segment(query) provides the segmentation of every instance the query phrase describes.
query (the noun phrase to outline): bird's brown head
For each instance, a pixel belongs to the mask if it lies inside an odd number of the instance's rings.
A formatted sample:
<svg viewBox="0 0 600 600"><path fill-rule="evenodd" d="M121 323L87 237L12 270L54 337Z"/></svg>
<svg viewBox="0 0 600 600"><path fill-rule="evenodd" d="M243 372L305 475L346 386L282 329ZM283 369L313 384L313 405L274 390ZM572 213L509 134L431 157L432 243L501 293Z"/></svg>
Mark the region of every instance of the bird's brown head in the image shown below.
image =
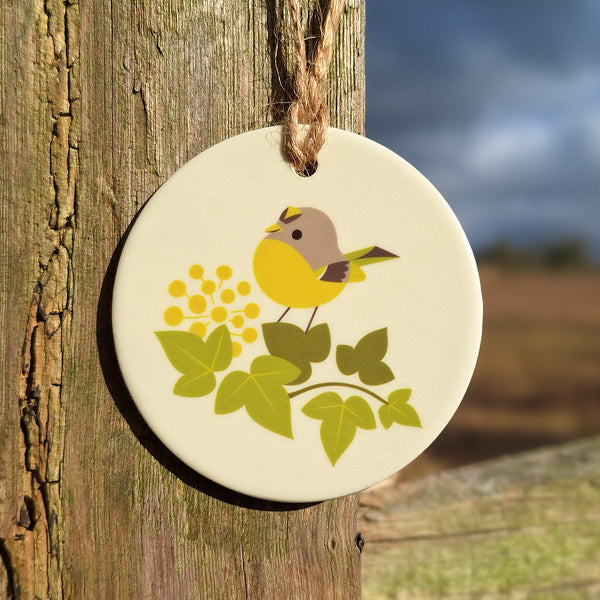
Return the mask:
<svg viewBox="0 0 600 600"><path fill-rule="evenodd" d="M277 222L266 229L267 234L266 239L276 239L287 243L299 252L314 270L344 258L338 247L336 231L332 221L323 211L310 207L298 207L289 206L281 214Z"/></svg>

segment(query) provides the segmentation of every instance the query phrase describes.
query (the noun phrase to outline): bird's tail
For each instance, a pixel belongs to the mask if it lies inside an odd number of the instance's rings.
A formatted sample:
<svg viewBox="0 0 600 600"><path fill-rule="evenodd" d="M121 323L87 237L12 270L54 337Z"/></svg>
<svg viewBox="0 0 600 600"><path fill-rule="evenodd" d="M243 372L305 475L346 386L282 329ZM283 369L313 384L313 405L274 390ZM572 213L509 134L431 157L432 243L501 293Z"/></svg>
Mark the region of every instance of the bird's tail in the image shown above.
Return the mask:
<svg viewBox="0 0 600 600"><path fill-rule="evenodd" d="M350 262L350 268L349 281L354 282L364 280L366 276L362 268L363 266L396 258L399 256L379 247L375 246L365 248L345 254L345 256Z"/></svg>

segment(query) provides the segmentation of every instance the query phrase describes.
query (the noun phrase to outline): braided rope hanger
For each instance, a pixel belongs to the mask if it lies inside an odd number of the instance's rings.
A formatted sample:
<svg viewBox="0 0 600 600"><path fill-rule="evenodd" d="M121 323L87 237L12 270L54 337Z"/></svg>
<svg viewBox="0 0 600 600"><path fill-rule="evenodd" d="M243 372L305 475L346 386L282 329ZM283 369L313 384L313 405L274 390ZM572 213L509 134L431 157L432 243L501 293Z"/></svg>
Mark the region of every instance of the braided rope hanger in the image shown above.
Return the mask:
<svg viewBox="0 0 600 600"><path fill-rule="evenodd" d="M331 0L312 61L307 62L306 49L301 14L300 0L290 0L290 13L292 24L292 34L296 59L294 74L294 100L288 108L283 121L283 148L294 169L301 175L308 176L316 171L318 154L323 146L330 119L328 106L325 100L327 76L341 17L346 0Z"/></svg>

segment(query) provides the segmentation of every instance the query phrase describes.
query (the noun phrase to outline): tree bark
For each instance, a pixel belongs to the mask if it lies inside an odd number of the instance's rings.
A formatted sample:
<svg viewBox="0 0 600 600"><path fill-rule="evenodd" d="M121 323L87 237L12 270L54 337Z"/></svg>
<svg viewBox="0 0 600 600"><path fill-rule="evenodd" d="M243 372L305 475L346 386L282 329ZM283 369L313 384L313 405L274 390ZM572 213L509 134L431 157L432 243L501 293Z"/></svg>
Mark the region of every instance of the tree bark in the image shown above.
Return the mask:
<svg viewBox="0 0 600 600"><path fill-rule="evenodd" d="M0 596L17 599L240 598L352 599L360 597L359 550L356 544L356 496L307 506L278 505L243 497L211 483L182 464L153 435L135 411L116 366L110 328L110 295L120 240L137 211L169 175L202 150L230 136L274 123L286 101L288 60L278 51L283 1L187 0L5 0L0 15L2 31L0 58L3 73L0 144L2 149L0 291L1 355L4 378L0 410ZM346 7L331 68L329 101L333 125L362 133L364 100L364 2L351 0ZM317 13L315 0L309 0L307 14Z"/></svg>

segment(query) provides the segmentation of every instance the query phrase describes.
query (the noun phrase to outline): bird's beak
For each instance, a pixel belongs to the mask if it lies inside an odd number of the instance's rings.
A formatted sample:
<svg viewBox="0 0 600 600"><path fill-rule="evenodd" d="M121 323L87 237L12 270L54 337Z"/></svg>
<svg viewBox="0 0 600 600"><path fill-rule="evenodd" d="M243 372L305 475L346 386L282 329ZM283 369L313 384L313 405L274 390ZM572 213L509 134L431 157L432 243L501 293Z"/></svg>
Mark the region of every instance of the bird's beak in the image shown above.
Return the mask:
<svg viewBox="0 0 600 600"><path fill-rule="evenodd" d="M280 231L283 229L276 223L272 225L265 229L265 232L272 233L279 231Z"/></svg>

